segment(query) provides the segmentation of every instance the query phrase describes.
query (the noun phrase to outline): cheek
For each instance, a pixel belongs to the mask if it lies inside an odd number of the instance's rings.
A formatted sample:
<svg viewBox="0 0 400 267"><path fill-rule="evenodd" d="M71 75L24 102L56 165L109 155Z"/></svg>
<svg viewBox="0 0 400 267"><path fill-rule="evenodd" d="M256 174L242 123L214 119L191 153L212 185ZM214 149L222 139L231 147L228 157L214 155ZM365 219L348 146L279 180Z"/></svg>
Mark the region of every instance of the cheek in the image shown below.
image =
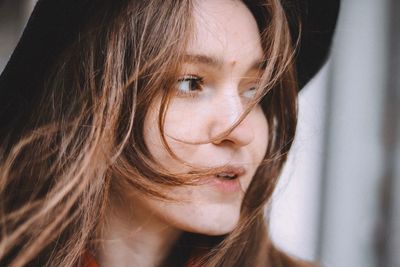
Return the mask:
<svg viewBox="0 0 400 267"><path fill-rule="evenodd" d="M176 195L185 196L189 199L182 200L175 202L168 202L150 199L145 200L149 209L154 215L156 217L165 224L184 231L209 235L222 235L231 232L238 223L240 216L240 212L241 198L232 199L231 201L217 201L207 198L207 194L203 194L202 189L199 188L198 191L185 187L181 187L172 194Z"/></svg>
<svg viewBox="0 0 400 267"><path fill-rule="evenodd" d="M251 165L252 173L250 179L246 179L241 183L244 190L246 190L250 184L255 173L260 164L262 164L265 158L266 153L268 145L269 138L268 131L268 124L265 116L261 108L262 107L257 106L248 116L251 126L254 130L254 138L253 142L249 146L248 151L251 155L252 162Z"/></svg>
<svg viewBox="0 0 400 267"><path fill-rule="evenodd" d="M145 144L153 158L163 167L167 169L173 169L180 165L175 161L168 152L163 145L161 133L158 126L159 109L151 109L148 113L145 118L143 135ZM170 135L167 128L170 123L166 122L164 134L169 146L175 153L179 154L183 147L181 142L171 141Z"/></svg>
<svg viewBox="0 0 400 267"><path fill-rule="evenodd" d="M200 163L198 158L204 158L204 150L201 145L195 145L196 142L203 142L208 140L206 125L207 112L209 112L207 108L201 108L205 105L199 104L191 105L185 101L172 100L166 114L164 124L164 137L170 149L182 160L190 164ZM174 159L165 148L163 144L161 134L158 128L158 110L152 109L146 116L144 123L144 141L151 154L161 166L171 171L182 170L182 162Z"/></svg>
<svg viewBox="0 0 400 267"><path fill-rule="evenodd" d="M165 148L159 131L157 126L152 126L150 125L145 128L144 133L144 137L145 143L150 153L160 166L161 166L167 170L174 172L177 171L182 171L186 170L185 165L183 165L181 161L174 159L171 155ZM197 153L199 147L195 145L190 145L186 144L184 140L180 141L170 137L169 133L165 128L165 139L167 142L169 147L173 152L176 155L182 160L189 163L196 163Z"/></svg>
<svg viewBox="0 0 400 267"><path fill-rule="evenodd" d="M257 106L250 114L252 121L252 125L254 130L254 134L255 138L251 145L252 146L251 151L253 151L254 157L254 162L261 163L265 156L267 149L269 136L268 135L268 125L267 120L261 107Z"/></svg>

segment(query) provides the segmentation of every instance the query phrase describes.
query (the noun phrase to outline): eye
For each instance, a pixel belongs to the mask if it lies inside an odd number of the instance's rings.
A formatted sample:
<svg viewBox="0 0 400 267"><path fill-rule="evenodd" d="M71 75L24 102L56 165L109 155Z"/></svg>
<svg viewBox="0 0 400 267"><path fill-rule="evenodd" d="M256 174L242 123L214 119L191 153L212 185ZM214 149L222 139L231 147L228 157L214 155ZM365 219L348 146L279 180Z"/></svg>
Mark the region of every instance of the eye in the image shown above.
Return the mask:
<svg viewBox="0 0 400 267"><path fill-rule="evenodd" d="M257 88L256 86L252 86L246 90L243 94L243 96L249 99L250 99L254 98L257 92Z"/></svg>
<svg viewBox="0 0 400 267"><path fill-rule="evenodd" d="M177 89L178 90L177 94L183 96L192 95L202 90L203 80L203 78L193 75L188 75L184 76L178 80Z"/></svg>

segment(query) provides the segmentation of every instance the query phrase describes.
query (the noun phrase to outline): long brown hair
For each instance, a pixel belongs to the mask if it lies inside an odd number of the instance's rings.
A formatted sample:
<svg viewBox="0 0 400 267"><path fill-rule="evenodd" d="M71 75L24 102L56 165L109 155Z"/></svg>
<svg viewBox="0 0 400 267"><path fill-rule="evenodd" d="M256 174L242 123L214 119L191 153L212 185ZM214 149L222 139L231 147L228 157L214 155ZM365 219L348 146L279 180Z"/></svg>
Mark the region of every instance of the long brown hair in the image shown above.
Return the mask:
<svg viewBox="0 0 400 267"><path fill-rule="evenodd" d="M0 128L0 264L15 266L73 266L81 264L82 253L91 246L101 227L110 197L120 187L130 187L154 197L163 198L159 188L195 183L197 177L174 177L155 163L143 141L143 122L154 98L162 97L158 126L162 133L164 118L177 78L182 56L193 29L192 13L193 1L159 0L137 1L112 1L102 0L87 5L89 11L83 19L83 27L70 43L66 44L40 77L35 77L30 86L35 95L24 108L20 102L11 103L22 108ZM232 233L209 242L209 248L196 259L199 266L298 266L296 262L274 248L269 239L263 209L270 199L295 134L297 113L297 85L294 64L294 50L285 11L279 0L243 1L252 12L259 26L265 57L266 67L259 86L259 93L253 104L261 102L269 127L268 149L264 161L259 168L243 200L240 223ZM13 90L12 85L0 83L1 90Z"/></svg>

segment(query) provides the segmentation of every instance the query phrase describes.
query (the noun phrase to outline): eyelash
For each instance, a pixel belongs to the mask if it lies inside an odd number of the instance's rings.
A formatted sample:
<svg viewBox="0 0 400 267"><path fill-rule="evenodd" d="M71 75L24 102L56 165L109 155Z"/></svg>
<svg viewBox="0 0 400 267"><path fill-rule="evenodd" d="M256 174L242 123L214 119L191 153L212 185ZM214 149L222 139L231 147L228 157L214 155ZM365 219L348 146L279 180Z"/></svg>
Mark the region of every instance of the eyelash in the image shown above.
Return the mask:
<svg viewBox="0 0 400 267"><path fill-rule="evenodd" d="M196 75L190 74L188 75L184 75L182 78L178 79L177 90L177 96L184 97L195 97L202 91L204 82L204 78ZM257 89L257 86L251 86L244 94L245 97L250 99L253 98L256 93ZM188 87L185 91L178 87L184 82L188 82Z"/></svg>
<svg viewBox="0 0 400 267"><path fill-rule="evenodd" d="M186 75L179 79L178 78L177 91L177 95L180 96L188 96L193 97L197 95L202 89L203 83L204 83L203 78L196 75ZM178 87L184 83L185 82L189 83L188 85L188 89L184 90Z"/></svg>

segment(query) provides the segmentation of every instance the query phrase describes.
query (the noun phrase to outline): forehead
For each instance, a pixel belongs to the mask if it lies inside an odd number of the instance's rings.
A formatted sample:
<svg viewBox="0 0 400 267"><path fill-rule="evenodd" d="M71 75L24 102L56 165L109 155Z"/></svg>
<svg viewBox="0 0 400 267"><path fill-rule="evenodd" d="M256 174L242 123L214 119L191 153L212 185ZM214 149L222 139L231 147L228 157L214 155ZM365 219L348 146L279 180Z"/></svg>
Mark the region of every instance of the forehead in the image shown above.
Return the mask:
<svg viewBox="0 0 400 267"><path fill-rule="evenodd" d="M258 27L254 17L248 8L241 1L229 0L200 0L196 2L194 10L194 31L190 42L187 49L188 54L204 54L218 59L226 64L249 64L261 59L263 55Z"/></svg>

